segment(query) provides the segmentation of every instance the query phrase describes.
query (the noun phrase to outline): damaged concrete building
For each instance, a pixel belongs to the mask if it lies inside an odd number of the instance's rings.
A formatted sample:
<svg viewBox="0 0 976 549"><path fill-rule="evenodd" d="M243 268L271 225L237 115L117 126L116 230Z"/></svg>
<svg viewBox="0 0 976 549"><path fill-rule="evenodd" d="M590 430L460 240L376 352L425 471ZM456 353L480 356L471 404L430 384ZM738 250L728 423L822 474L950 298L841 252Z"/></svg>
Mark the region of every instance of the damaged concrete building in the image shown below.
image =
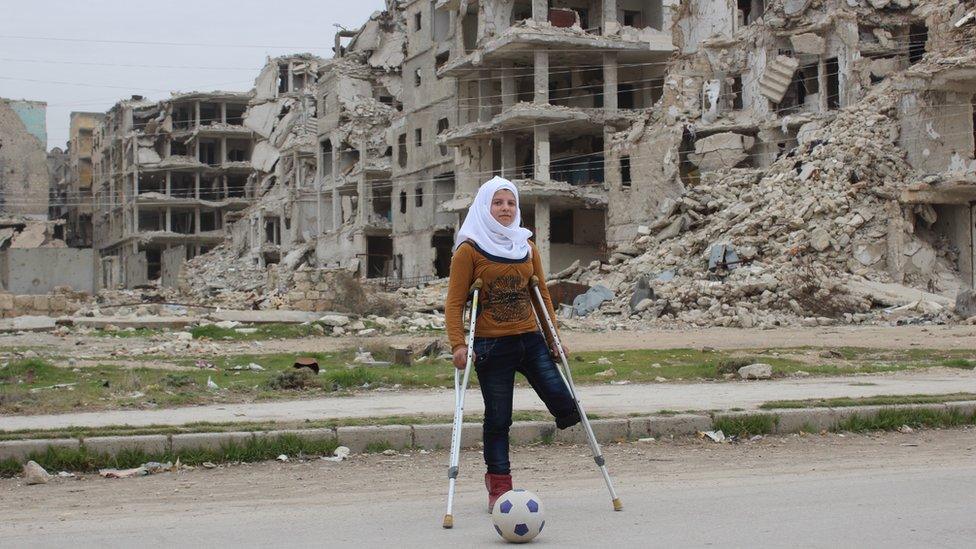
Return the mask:
<svg viewBox="0 0 976 549"><path fill-rule="evenodd" d="M456 147L458 181L457 196L448 207L458 212L466 208L480 183L495 173L517 182L523 195L523 221L534 233L545 267L556 272L575 262L607 259L608 246L630 240L619 227L646 218L643 198L630 199L607 185L610 171L629 188L634 178L626 159L608 164L605 151L610 135L631 126L635 114L651 108L660 96L666 64L673 51L668 3L657 0L523 0L439 2L456 22L450 57L438 65L437 75L457 77L459 126L443 135L443 143ZM648 192L641 188L632 192L635 197Z"/></svg>
<svg viewBox="0 0 976 549"><path fill-rule="evenodd" d="M52 219L61 219L64 224L64 239L68 246L78 248L92 248L93 178L93 160L94 132L104 118L104 113L88 112L72 112L70 116L69 135L67 146L67 160L63 177L55 177L55 187L52 191L52 200L57 200L58 204L52 204Z"/></svg>
<svg viewBox="0 0 976 549"><path fill-rule="evenodd" d="M47 156L46 103L36 101L0 99L0 215L22 217L29 219L44 220L48 219L50 178Z"/></svg>
<svg viewBox="0 0 976 549"><path fill-rule="evenodd" d="M302 54L271 60L260 76L245 119L259 137L250 187L259 199L232 228L232 252L224 256L259 269L280 261L288 272L301 265L344 268L363 276L414 282L448 274L453 234L479 184L496 174L515 180L522 191L524 224L533 230L547 270L566 281L603 285L623 296L637 279L660 276L657 303L635 311L625 298L614 314L741 326L764 324L757 310L777 310L773 323L812 313L792 291L805 268L831 280L903 285L946 296L974 283L974 71L972 2L909 0L411 0L389 3L359 30L339 32L332 60ZM849 301L851 316L885 300L858 294Z"/></svg>
<svg viewBox="0 0 976 549"><path fill-rule="evenodd" d="M130 288L156 280L165 286L175 285L183 262L224 241L226 217L248 206L253 190L247 185L252 172L251 157L254 147L254 135L242 122L251 95L237 92L177 93L165 101L148 101L139 96L117 103L106 115L94 136L94 197L93 242L100 255L97 278L100 287L111 288L122 286Z"/></svg>

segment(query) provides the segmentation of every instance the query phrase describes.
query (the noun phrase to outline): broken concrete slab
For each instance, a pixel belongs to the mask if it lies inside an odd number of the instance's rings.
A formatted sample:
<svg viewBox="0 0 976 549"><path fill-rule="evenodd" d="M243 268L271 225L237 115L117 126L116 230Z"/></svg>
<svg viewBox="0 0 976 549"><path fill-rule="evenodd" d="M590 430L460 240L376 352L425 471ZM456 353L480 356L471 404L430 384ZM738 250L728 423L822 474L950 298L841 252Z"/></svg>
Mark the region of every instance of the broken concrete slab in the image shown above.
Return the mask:
<svg viewBox="0 0 976 549"><path fill-rule="evenodd" d="M321 313L287 310L220 310L207 315L214 321L234 321L242 323L259 324L298 324L317 321L322 315Z"/></svg>
<svg viewBox="0 0 976 549"><path fill-rule="evenodd" d="M13 318L0 320L0 332L17 332L21 331L32 332L42 332L53 331L56 327L57 322L55 318L44 316L22 316Z"/></svg>
<svg viewBox="0 0 976 549"><path fill-rule="evenodd" d="M825 51L826 44L825 39L814 33L804 33L802 34L794 35L790 37L791 44L795 53L822 55Z"/></svg>
<svg viewBox="0 0 976 549"><path fill-rule="evenodd" d="M689 155L689 159L703 171L713 171L718 169L735 167L749 156L747 151L755 144L755 138L731 132L710 135L695 142L695 153Z"/></svg>
<svg viewBox="0 0 976 549"><path fill-rule="evenodd" d="M760 93L765 97L774 103L779 103L783 98L791 82L794 74L799 65L799 60L787 56L779 55L768 63L759 83L760 87Z"/></svg>
<svg viewBox="0 0 976 549"><path fill-rule="evenodd" d="M113 326L119 329L126 329L130 328L137 329L179 329L199 323L200 319L196 317L156 316L143 316L139 317L131 316L105 316L101 317L71 317L57 320L59 324L90 328L103 329L109 326Z"/></svg>
<svg viewBox="0 0 976 549"><path fill-rule="evenodd" d="M916 303L921 300L934 302L945 307L951 306L952 302L949 298L939 295L894 283L886 283L860 279L852 279L845 284L846 289L853 295L870 299L874 303L886 307L896 307Z"/></svg>

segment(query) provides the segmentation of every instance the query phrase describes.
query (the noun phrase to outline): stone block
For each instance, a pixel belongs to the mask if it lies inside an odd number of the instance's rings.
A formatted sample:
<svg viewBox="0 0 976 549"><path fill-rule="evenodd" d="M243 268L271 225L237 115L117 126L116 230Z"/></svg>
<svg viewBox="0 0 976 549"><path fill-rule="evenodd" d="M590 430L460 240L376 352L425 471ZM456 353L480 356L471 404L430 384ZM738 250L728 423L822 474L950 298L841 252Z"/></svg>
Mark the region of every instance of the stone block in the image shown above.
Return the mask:
<svg viewBox="0 0 976 549"><path fill-rule="evenodd" d="M410 426L398 425L390 425L388 426L374 426L338 427L337 432L339 444L348 447L354 453L364 453L369 445L388 445L392 448L397 449L407 448L413 444L413 431Z"/></svg>
<svg viewBox="0 0 976 549"><path fill-rule="evenodd" d="M14 309L14 295L7 293L0 293L0 310L4 311L8 311Z"/></svg>
<svg viewBox="0 0 976 549"><path fill-rule="evenodd" d="M42 312L46 312L50 310L50 304L49 297L45 295L38 295L33 297L33 307L35 311Z"/></svg>
<svg viewBox="0 0 976 549"><path fill-rule="evenodd" d="M32 309L34 304L33 296L25 295L18 295L14 297L14 308L22 311L26 311Z"/></svg>
<svg viewBox="0 0 976 549"><path fill-rule="evenodd" d="M797 433L801 431L808 432L817 432L833 429L837 421L837 415L829 408L813 408L809 409L791 409L774 411L779 417L775 431L779 434Z"/></svg>
<svg viewBox="0 0 976 549"><path fill-rule="evenodd" d="M532 421L528 422L518 422L513 424L510 431L510 442L513 444L528 444L533 443L548 437L554 437L557 430L553 422Z"/></svg>
<svg viewBox="0 0 976 549"><path fill-rule="evenodd" d="M141 435L137 436L118 436L96 437L87 438L82 441L82 445L90 451L103 454L116 455L125 449L134 450L139 450L152 455L161 455L167 453L170 448L169 436L164 435Z"/></svg>
<svg viewBox="0 0 976 549"><path fill-rule="evenodd" d="M255 437L261 439L275 439L285 435L294 436L302 440L311 442L328 441L337 441L337 434L335 429L327 428L316 428L314 429L296 429L256 432Z"/></svg>
<svg viewBox="0 0 976 549"><path fill-rule="evenodd" d="M66 312L69 310L69 306L67 298L65 296L56 295L49 297L50 311L53 312Z"/></svg>
<svg viewBox="0 0 976 549"><path fill-rule="evenodd" d="M250 432L227 432L223 433L193 433L172 435L172 452L177 456L182 452L190 451L198 449L214 450L218 450L231 444L242 445L253 439L254 434Z"/></svg>
<svg viewBox="0 0 976 549"><path fill-rule="evenodd" d="M430 450L437 449L450 449L453 424L437 424L435 425L413 425L413 446ZM482 441L483 427L481 423L465 423L462 428L461 447L468 448L476 446Z"/></svg>
<svg viewBox="0 0 976 549"><path fill-rule="evenodd" d="M600 420L592 420L590 423L597 441L602 444L612 442L625 441L630 437L629 428L629 423L627 419L602 419ZM584 429L581 423L568 429L556 431L555 441L576 444L587 444L588 442Z"/></svg>
<svg viewBox="0 0 976 549"><path fill-rule="evenodd" d="M630 436L635 439L648 437L683 436L692 435L699 431L711 430L712 421L709 416L690 414L679 414L667 416L656 416L630 419Z"/></svg>
<svg viewBox="0 0 976 549"><path fill-rule="evenodd" d="M32 454L42 454L50 447L73 449L79 448L80 444L77 439L39 439L35 440L20 440L4 441L0 442L0 460L10 459L11 458L21 462L25 461Z"/></svg>
<svg viewBox="0 0 976 549"><path fill-rule="evenodd" d="M312 311L314 307L314 303L306 299L301 299L303 300L294 301L290 304L294 309L304 311Z"/></svg>

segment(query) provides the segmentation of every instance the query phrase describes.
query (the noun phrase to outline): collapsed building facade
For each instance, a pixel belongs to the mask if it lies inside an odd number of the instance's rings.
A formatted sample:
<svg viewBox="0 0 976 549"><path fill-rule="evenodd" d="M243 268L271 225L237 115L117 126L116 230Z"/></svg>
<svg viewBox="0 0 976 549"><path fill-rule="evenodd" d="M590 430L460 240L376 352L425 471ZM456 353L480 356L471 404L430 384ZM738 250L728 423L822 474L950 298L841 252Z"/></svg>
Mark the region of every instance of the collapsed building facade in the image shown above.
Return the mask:
<svg viewBox="0 0 976 549"><path fill-rule="evenodd" d="M104 117L104 113L90 112L71 112L70 117L69 134L63 175L54 176L51 198L58 202L51 205L51 218L63 220L64 225L64 239L68 246L78 248L92 248L93 178L93 164L94 132Z"/></svg>
<svg viewBox="0 0 976 549"><path fill-rule="evenodd" d="M46 103L35 101L0 99L0 215L39 220L48 219L50 177L47 158Z"/></svg>
<svg viewBox="0 0 976 549"><path fill-rule="evenodd" d="M97 276L100 288L133 287L157 280L165 286L174 286L183 262L224 241L226 218L247 206L252 191L248 186L254 142L253 133L242 124L249 97L247 93L231 92L177 94L165 101L153 102L137 96L118 103L107 113L94 137L94 195L93 244L100 257Z"/></svg>

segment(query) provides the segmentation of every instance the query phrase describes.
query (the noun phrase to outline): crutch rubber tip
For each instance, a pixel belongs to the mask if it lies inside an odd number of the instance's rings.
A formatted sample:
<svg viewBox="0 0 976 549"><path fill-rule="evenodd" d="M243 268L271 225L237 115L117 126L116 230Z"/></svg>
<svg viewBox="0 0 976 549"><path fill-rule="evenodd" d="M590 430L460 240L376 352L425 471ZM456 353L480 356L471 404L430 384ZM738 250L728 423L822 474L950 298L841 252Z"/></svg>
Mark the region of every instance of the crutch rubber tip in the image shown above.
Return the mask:
<svg viewBox="0 0 976 549"><path fill-rule="evenodd" d="M449 529L453 528L453 516L449 514L448 514L444 516L443 527L445 529Z"/></svg>
<svg viewBox="0 0 976 549"><path fill-rule="evenodd" d="M614 511L622 511L623 508L622 503L619 498L616 498L612 500L613 506Z"/></svg>

